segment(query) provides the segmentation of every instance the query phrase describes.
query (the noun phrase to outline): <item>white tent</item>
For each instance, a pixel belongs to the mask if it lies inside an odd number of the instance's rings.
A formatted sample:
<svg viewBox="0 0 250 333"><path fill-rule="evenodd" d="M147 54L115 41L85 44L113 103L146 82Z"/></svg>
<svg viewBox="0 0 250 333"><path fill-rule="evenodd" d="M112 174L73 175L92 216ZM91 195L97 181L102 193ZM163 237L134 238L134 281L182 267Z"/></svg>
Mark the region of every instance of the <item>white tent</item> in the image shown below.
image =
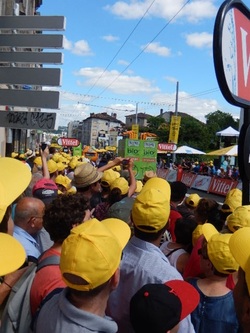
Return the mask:
<svg viewBox="0 0 250 333"><path fill-rule="evenodd" d="M204 152L191 147L187 146L181 146L173 153L180 154L207 154Z"/></svg>
<svg viewBox="0 0 250 333"><path fill-rule="evenodd" d="M221 131L217 132L216 133L217 136L232 137L238 137L239 135L239 131L236 130L230 126L229 127Z"/></svg>

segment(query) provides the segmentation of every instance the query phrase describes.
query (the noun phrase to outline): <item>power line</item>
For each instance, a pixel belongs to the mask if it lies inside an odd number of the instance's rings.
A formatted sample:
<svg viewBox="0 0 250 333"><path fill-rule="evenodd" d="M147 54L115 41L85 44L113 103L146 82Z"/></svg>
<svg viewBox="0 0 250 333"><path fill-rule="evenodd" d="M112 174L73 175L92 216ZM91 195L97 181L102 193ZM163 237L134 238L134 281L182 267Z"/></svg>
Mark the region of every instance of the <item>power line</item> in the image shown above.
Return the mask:
<svg viewBox="0 0 250 333"><path fill-rule="evenodd" d="M155 36L142 50L125 68L111 83L102 90L96 98L96 99L100 97L116 80L134 63L149 46L165 29L176 17L184 8L191 0L187 0L184 4L176 13L163 27ZM93 99L92 102L94 101Z"/></svg>
<svg viewBox="0 0 250 333"><path fill-rule="evenodd" d="M97 83L101 78L107 70L109 67L113 62L117 56L123 48L134 32L137 28L148 12L156 0L153 0L152 2L143 15L132 30L131 32L121 46L115 54L104 70L94 83L89 89L87 93L87 94L95 87Z"/></svg>

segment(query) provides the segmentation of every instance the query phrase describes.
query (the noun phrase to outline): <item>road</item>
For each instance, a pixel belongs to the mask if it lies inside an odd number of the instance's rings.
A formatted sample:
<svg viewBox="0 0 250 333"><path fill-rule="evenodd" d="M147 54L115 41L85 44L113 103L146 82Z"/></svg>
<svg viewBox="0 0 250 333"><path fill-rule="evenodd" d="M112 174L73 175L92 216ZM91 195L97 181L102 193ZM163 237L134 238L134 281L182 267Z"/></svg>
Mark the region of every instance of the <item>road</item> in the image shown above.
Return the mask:
<svg viewBox="0 0 250 333"><path fill-rule="evenodd" d="M225 197L223 196L221 196L209 193L202 191L200 191L196 189L189 188L188 190L188 194L195 193L196 193L201 197L213 199L217 201L218 203L222 204L224 201Z"/></svg>

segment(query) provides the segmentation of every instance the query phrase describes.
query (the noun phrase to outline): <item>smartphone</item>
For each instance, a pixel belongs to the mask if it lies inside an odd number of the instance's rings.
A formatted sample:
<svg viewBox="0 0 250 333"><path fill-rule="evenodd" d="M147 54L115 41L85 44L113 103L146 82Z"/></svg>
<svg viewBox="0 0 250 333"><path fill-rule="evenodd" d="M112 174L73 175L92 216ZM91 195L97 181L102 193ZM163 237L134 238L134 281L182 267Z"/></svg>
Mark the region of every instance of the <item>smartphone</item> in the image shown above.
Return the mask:
<svg viewBox="0 0 250 333"><path fill-rule="evenodd" d="M41 145L41 149L44 151L46 149L47 145L45 142L42 142Z"/></svg>
<svg viewBox="0 0 250 333"><path fill-rule="evenodd" d="M129 160L128 159L124 159L122 162L123 165L128 165L129 164Z"/></svg>

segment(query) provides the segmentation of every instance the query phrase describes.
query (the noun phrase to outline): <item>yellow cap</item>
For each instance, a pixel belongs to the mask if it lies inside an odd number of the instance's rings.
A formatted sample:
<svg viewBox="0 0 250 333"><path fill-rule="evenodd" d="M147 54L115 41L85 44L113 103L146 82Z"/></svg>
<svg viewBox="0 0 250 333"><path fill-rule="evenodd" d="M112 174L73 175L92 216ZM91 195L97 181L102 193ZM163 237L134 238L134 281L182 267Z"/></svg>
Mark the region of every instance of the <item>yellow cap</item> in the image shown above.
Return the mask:
<svg viewBox="0 0 250 333"><path fill-rule="evenodd" d="M230 250L229 246L229 242L232 235L228 233L224 234L219 233L213 225L209 223L205 223L202 227L202 229L204 236L207 241L207 251L209 259L217 271L224 274L229 274L233 271L237 271L239 266L233 256Z"/></svg>
<svg viewBox="0 0 250 333"><path fill-rule="evenodd" d="M92 290L108 281L116 271L119 266L123 249L129 240L131 232L129 226L124 222L118 219L110 218L100 222L96 219L89 220L72 229L70 234L63 243L61 252L60 267L64 282L70 287L77 290L86 291ZM76 276L78 282L76 284Z"/></svg>
<svg viewBox="0 0 250 333"><path fill-rule="evenodd" d="M136 228L144 232L154 233L160 230L165 226L168 221L170 212L170 195L171 191L169 183L165 180L157 177L153 177L146 182L142 189L140 193L136 198L132 210L132 216L133 222Z"/></svg>
<svg viewBox="0 0 250 333"><path fill-rule="evenodd" d="M67 168L66 164L65 164L62 162L57 162L57 167L58 171L61 171L65 170L66 166Z"/></svg>
<svg viewBox="0 0 250 333"><path fill-rule="evenodd" d="M34 164L36 164L38 166L42 166L42 161L41 156L37 156L34 160Z"/></svg>
<svg viewBox="0 0 250 333"><path fill-rule="evenodd" d="M232 214L229 215L226 220L226 223L230 231L234 232L238 229L244 227L250 227L250 205L243 205L245 206L240 206L235 209Z"/></svg>
<svg viewBox="0 0 250 333"><path fill-rule="evenodd" d="M51 159L48 161L47 160L48 169L50 174L56 172L58 170L57 165L57 163Z"/></svg>
<svg viewBox="0 0 250 333"><path fill-rule="evenodd" d="M111 183L110 188L111 190L115 188L119 188L121 190L121 194L124 195L127 193L128 193L129 187L128 181L123 177L120 177L116 179Z"/></svg>
<svg viewBox="0 0 250 333"><path fill-rule="evenodd" d="M63 186L67 189L69 189L71 181L67 176L59 175L55 178L55 183Z"/></svg>
<svg viewBox="0 0 250 333"><path fill-rule="evenodd" d="M142 181L138 180L136 182L136 188L135 193L140 193L143 187L143 185Z"/></svg>
<svg viewBox="0 0 250 333"><path fill-rule="evenodd" d="M12 272L13 272L19 268L24 262L26 257L26 253L22 245L13 237L8 234L2 233L0 233L0 251L2 255L0 257L0 276L3 276Z"/></svg>
<svg viewBox="0 0 250 333"><path fill-rule="evenodd" d="M221 211L225 213L229 212L233 212L236 208L242 205L242 191L236 188L231 190L227 193L227 194L223 204L221 208Z"/></svg>
<svg viewBox="0 0 250 333"><path fill-rule="evenodd" d="M7 208L17 197L23 193L28 186L31 180L32 175L30 171L24 163L18 160L8 157L4 157L0 159L0 171L1 169L0 176L0 224L4 216Z"/></svg>
<svg viewBox="0 0 250 333"><path fill-rule="evenodd" d="M117 172L111 169L110 169L103 171L103 175L101 179L102 185L102 186L106 187L111 186L111 185L116 179L120 177L120 174Z"/></svg>
<svg viewBox="0 0 250 333"><path fill-rule="evenodd" d="M243 227L232 234L232 235L229 242L229 246L232 254L236 260L239 265L245 273L245 277L248 289L248 292L250 296L250 241L249 243L250 237L250 228L248 227Z"/></svg>
<svg viewBox="0 0 250 333"><path fill-rule="evenodd" d="M185 201L186 205L192 208L196 208L197 207L200 200L201 199L199 195L195 193L191 194L187 197Z"/></svg>

